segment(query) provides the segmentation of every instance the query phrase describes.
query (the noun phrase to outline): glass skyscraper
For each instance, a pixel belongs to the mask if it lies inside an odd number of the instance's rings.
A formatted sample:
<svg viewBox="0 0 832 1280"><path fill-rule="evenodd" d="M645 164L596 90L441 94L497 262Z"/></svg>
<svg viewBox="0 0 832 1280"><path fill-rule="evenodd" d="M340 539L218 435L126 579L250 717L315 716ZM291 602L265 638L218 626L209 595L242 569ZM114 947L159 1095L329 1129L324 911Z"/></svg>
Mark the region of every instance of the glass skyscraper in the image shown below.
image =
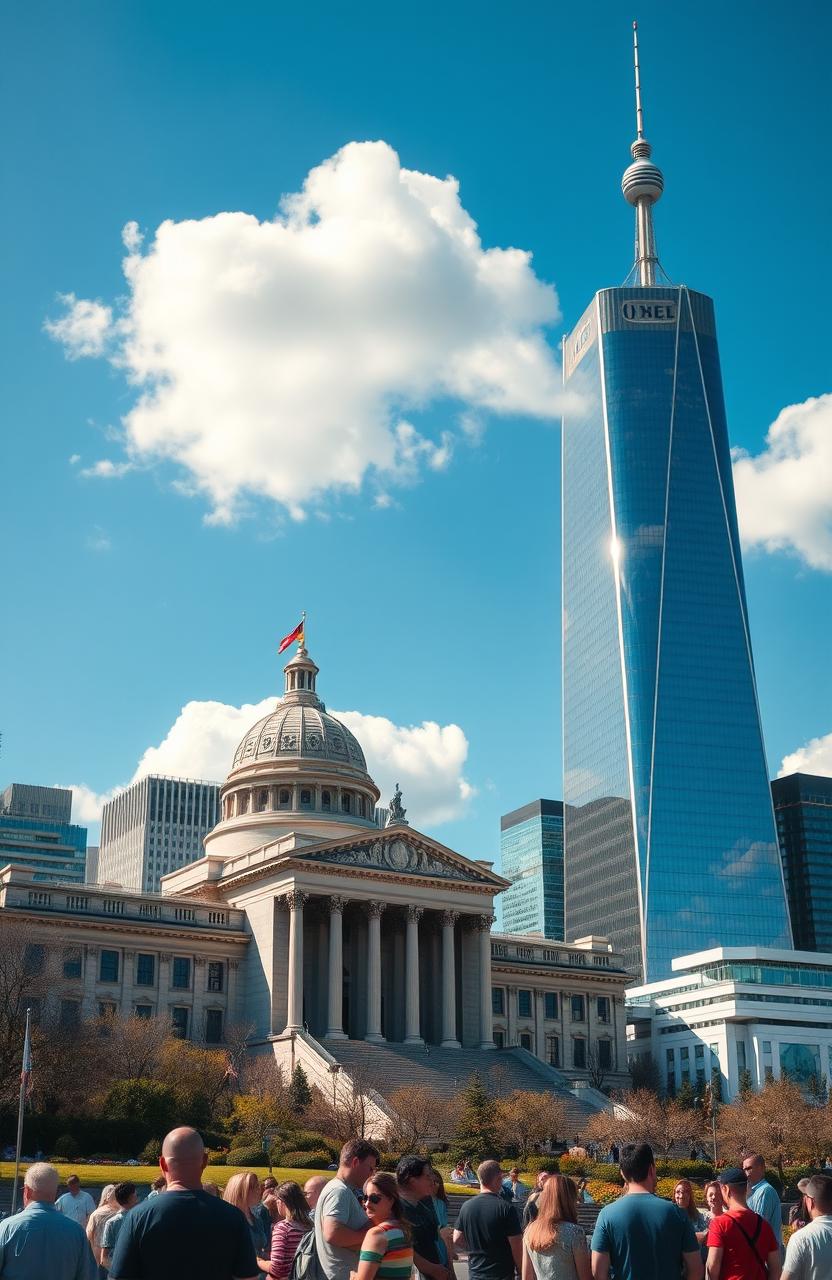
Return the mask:
<svg viewBox="0 0 832 1280"><path fill-rule="evenodd" d="M605 933L623 950L630 971L649 982L670 975L671 958L717 946L791 946L791 936L756 691L712 300L683 286L660 283L651 212L664 187L644 136L636 61L638 136L621 186L636 211L637 256L630 284L599 291L564 346L564 376L569 402L563 425L564 787L566 937Z"/></svg>
<svg viewBox="0 0 832 1280"><path fill-rule="evenodd" d="M795 947L799 949L832 952L832 778L799 773L773 780L771 784Z"/></svg>
<svg viewBox="0 0 832 1280"><path fill-rule="evenodd" d="M512 885L501 897L502 925L505 932L515 934L538 933L549 939L564 939L563 860L563 804L559 801L539 799L501 817L500 849L501 853L501 873Z"/></svg>
<svg viewBox="0 0 832 1280"><path fill-rule="evenodd" d="M87 829L71 822L72 793L67 789L12 783L0 794L0 867L10 864L27 867L38 881L84 883L87 847Z"/></svg>

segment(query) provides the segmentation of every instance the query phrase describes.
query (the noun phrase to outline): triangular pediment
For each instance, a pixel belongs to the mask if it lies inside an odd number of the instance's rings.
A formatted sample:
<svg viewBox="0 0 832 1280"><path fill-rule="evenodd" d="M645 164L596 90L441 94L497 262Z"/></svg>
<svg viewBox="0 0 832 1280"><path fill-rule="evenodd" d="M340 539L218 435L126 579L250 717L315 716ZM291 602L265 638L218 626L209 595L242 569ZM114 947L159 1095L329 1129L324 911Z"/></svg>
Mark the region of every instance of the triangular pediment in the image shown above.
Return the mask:
<svg viewBox="0 0 832 1280"><path fill-rule="evenodd" d="M361 834L345 841L331 842L295 852L292 860L307 863L319 863L364 871L381 872L392 876L472 883L498 891L507 887L507 882L486 867L455 852L409 827L392 827L376 833Z"/></svg>

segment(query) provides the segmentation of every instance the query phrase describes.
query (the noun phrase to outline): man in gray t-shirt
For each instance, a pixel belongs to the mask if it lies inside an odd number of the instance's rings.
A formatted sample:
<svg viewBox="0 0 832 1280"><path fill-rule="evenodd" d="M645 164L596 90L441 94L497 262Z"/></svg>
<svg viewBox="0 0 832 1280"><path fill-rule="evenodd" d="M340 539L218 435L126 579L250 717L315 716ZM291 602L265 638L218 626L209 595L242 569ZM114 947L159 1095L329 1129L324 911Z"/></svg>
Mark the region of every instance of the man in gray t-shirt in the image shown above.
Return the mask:
<svg viewBox="0 0 832 1280"><path fill-rule="evenodd" d="M370 1224L357 1197L367 1180L375 1171L378 1161L378 1150L364 1139L354 1139L347 1143L341 1150L338 1172L322 1191L315 1208L315 1233L318 1258L326 1280L349 1280L350 1271L356 1270L361 1243Z"/></svg>

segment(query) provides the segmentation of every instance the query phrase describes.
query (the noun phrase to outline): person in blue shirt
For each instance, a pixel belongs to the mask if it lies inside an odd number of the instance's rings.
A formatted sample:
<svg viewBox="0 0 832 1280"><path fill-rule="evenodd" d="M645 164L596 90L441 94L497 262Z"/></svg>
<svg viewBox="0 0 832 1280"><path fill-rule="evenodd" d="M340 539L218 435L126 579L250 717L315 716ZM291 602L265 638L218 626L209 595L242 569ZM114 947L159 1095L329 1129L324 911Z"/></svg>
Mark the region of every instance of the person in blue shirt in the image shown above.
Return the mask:
<svg viewBox="0 0 832 1280"><path fill-rule="evenodd" d="M23 1194L24 1210L0 1222L0 1276L5 1280L97 1280L98 1269L83 1227L78 1223L58 1212L55 1205L60 1178L54 1166L40 1162L30 1166L25 1175Z"/></svg>
<svg viewBox="0 0 832 1280"><path fill-rule="evenodd" d="M685 1280L702 1280L704 1272L699 1246L690 1221L675 1205L655 1195L657 1177L653 1151L647 1143L623 1145L620 1152L620 1170L626 1185L625 1193L616 1201L603 1207L598 1217L591 1244L593 1280L608 1280L613 1267L616 1280L669 1280L681 1276Z"/></svg>
<svg viewBox="0 0 832 1280"><path fill-rule="evenodd" d="M774 1187L767 1181L765 1161L761 1155L753 1153L744 1158L742 1168L747 1177L748 1188L747 1207L762 1217L772 1228L783 1258L782 1218L782 1210L780 1198Z"/></svg>

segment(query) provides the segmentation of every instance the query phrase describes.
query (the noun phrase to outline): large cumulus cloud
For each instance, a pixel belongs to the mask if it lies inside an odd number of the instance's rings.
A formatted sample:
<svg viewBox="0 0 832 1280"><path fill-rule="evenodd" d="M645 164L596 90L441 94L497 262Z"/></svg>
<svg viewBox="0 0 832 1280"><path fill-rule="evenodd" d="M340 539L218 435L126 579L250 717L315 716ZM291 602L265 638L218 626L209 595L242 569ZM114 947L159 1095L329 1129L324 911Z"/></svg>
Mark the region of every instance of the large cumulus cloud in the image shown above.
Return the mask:
<svg viewBox="0 0 832 1280"><path fill-rule="evenodd" d="M283 198L278 216L266 222L244 212L224 212L196 221L164 221L145 250L135 222L125 228L127 298L121 310L64 294L65 315L47 322L47 329L71 357L106 354L126 374L135 394L122 423L125 458L98 460L87 474L122 475L125 461L142 466L167 458L184 469L184 487L206 496L213 521L232 521L252 495L273 499L297 516L331 490L359 490L368 478L381 490L396 479L412 482L417 466L444 467L452 453L447 429L437 440L422 436L409 419L434 401L453 402L461 434L477 410L555 418L565 402L559 369L543 333L560 316L555 290L535 276L529 253L513 248L483 248L475 223L461 203L458 182L403 168L396 153L384 142L350 143L309 173L299 193Z"/></svg>

